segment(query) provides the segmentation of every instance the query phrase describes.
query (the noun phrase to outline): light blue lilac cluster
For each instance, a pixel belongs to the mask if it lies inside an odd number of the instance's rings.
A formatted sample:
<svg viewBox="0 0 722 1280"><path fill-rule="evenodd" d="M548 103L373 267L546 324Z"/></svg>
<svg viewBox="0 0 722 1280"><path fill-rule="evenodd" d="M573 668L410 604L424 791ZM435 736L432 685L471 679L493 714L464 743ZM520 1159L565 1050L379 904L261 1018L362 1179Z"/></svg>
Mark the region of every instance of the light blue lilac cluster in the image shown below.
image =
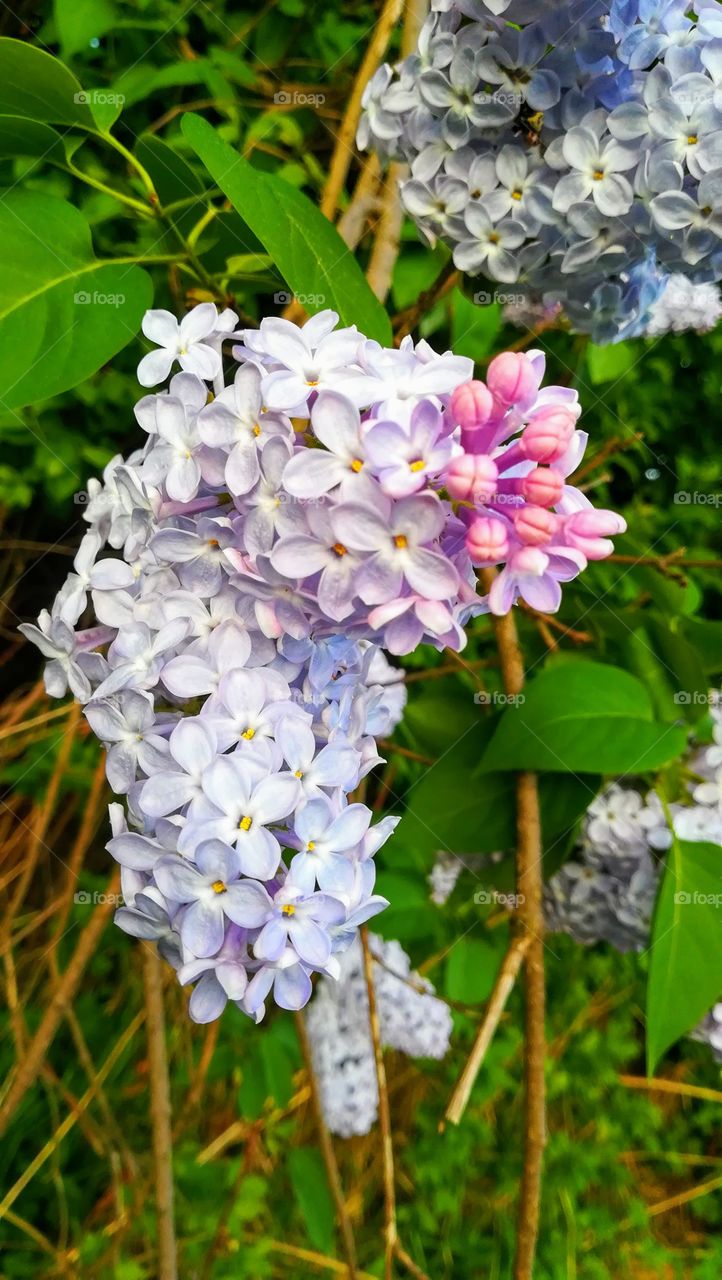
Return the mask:
<svg viewBox="0 0 722 1280"><path fill-rule="evenodd" d="M371 810L348 796L380 760L375 739L391 733L403 710L405 687L383 653L407 654L421 642L461 649L467 618L486 609L505 612L520 595L539 607L557 607L562 582L612 547L602 535L623 524L611 513L598 513L564 480L583 452L575 392L541 387L542 355L497 357L487 385L471 381L472 362L406 339L399 350L382 348L325 311L298 327L283 319L264 319L257 330L235 333L236 316L202 303L179 323L167 311L148 312L142 328L158 348L142 359L138 377L151 388L171 375L168 389L145 395L134 408L147 442L126 460L116 456L88 492L86 536L51 610L22 630L46 656L47 692L59 698L70 688L106 749L108 780L127 806L113 805L110 852L122 866L124 899L116 922L130 934L157 941L184 983L195 983L189 1011L200 1022L217 1017L229 999L257 1019L271 990L280 1006L298 1009L310 996L312 971L333 975L358 926L387 905L374 891L374 854L394 830L395 818L371 824ZM488 601L477 595L474 563L504 565ZM237 363L226 385L222 345L230 338Z"/></svg>
<svg viewBox="0 0 722 1280"><path fill-rule="evenodd" d="M717 0L488 0L433 0L416 52L395 67L383 66L367 86L358 145L409 163L410 175L402 185L402 202L428 240L448 243L458 269L518 288L520 302L527 298L547 308L560 303L572 327L603 343L642 334L671 272L700 284L722 277L722 16Z"/></svg>

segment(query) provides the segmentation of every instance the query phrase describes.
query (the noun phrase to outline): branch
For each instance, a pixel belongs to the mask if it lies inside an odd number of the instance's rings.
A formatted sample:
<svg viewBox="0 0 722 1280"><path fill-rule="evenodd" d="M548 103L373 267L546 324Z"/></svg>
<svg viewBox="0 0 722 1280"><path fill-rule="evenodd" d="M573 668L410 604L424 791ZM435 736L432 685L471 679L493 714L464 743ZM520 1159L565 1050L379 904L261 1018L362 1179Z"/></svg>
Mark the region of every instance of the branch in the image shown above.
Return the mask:
<svg viewBox="0 0 722 1280"><path fill-rule="evenodd" d="M401 16L404 0L387 0L367 48L351 92L338 135L330 166L329 173L320 204L321 212L333 222L340 198L355 151L354 140L361 113L363 96L366 86L381 62L394 29Z"/></svg>
<svg viewBox="0 0 722 1280"><path fill-rule="evenodd" d="M525 958L525 1148L518 1214L517 1249L514 1268L514 1280L531 1280L538 1233L543 1155L546 1138L545 1107L545 1000L542 889L542 847L537 780L533 773L522 772L517 775L517 890L519 898L517 928L528 940ZM514 615L510 612L492 620L498 645L505 693L517 696L524 686L524 668ZM490 589L494 573L485 569L481 575L486 590Z"/></svg>
<svg viewBox="0 0 722 1280"><path fill-rule="evenodd" d="M416 302L400 312L393 319L394 339L397 346L415 328L424 315L433 308L436 303L456 286L460 278L460 272L456 270L452 258L444 266L430 288L420 294Z"/></svg>
<svg viewBox="0 0 722 1280"><path fill-rule="evenodd" d="M385 1214L385 1227L384 1232L385 1254L384 1280L391 1280L394 1254L397 1238L394 1162L388 1090L381 1039L375 988L373 977L373 958L369 944L368 927L364 925L360 930L363 953L364 969L368 999L370 1028L374 1054L379 1097L379 1119L381 1135Z"/></svg>
<svg viewBox="0 0 722 1280"><path fill-rule="evenodd" d="M154 947L146 944L143 948L143 967L150 1076L150 1106L155 1177L158 1259L158 1280L177 1280L177 1253L174 1223L173 1155L171 1125L171 1109L164 1008L161 961Z"/></svg>
<svg viewBox="0 0 722 1280"><path fill-rule="evenodd" d="M513 940L500 968L484 1017L478 1031L471 1053L462 1071L445 1112L445 1117L440 1126L440 1132L445 1126L445 1121L458 1125L463 1117L472 1090L488 1048L495 1033L531 941L531 936L518 934Z"/></svg>
<svg viewBox="0 0 722 1280"><path fill-rule="evenodd" d="M400 195L399 184L408 176L409 168L405 162L390 162L386 176L381 199L381 214L378 224L375 241L366 275L370 286L381 302L385 301L391 286L394 268L398 257L400 238L404 216Z"/></svg>
<svg viewBox="0 0 722 1280"><path fill-rule="evenodd" d="M336 1208L344 1246L344 1250L348 1265L349 1280L357 1280L357 1259L353 1229L347 1207L332 1141L324 1116L305 1018L302 1012L295 1012L296 1027L308 1077L314 1114L322 1156L325 1164L328 1182Z"/></svg>

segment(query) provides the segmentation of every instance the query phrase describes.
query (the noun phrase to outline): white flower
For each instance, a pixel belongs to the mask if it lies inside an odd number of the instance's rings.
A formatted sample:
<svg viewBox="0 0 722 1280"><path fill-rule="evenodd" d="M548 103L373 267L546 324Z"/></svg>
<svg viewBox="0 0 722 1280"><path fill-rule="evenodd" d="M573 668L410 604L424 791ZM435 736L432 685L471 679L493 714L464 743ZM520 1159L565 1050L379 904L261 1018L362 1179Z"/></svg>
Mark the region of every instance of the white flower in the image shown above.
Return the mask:
<svg viewBox="0 0 722 1280"><path fill-rule="evenodd" d="M205 379L212 379L219 373L221 366L220 352L206 341L214 335L220 323L225 329L227 312L220 319L213 303L204 303L194 307L180 322L169 312L163 309L146 311L141 327L145 336L158 345L160 349L149 353L140 362L137 375L141 385L147 387L157 385L168 377L173 364L177 360L183 370Z"/></svg>

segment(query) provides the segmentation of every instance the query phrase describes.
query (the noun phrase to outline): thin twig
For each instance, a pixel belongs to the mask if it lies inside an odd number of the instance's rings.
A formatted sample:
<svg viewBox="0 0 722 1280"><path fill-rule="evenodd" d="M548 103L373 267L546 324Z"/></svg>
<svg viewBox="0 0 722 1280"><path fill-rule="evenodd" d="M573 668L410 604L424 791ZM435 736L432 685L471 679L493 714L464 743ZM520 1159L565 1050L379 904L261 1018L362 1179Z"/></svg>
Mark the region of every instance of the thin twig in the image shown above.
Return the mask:
<svg viewBox="0 0 722 1280"><path fill-rule="evenodd" d="M379 208L380 162L375 154L367 160L362 169L349 204L337 224L337 229L343 240L351 250L355 250L364 233L367 223Z"/></svg>
<svg viewBox="0 0 722 1280"><path fill-rule="evenodd" d="M404 214L401 202L399 185L408 176L409 168L406 162L395 161L390 163L386 175L381 200L381 213L378 223L375 240L366 275L369 285L380 301L385 302L391 286L394 268L398 257Z"/></svg>
<svg viewBox="0 0 722 1280"><path fill-rule="evenodd" d="M303 1012L299 1011L295 1014L296 1027L310 1086L312 1103L320 1147L332 1196L336 1209L343 1242L350 1280L357 1280L357 1258L353 1229L347 1207L333 1145L324 1115L316 1073L314 1067L310 1041Z"/></svg>
<svg viewBox="0 0 722 1280"><path fill-rule="evenodd" d="M354 140L361 113L363 93L369 81L377 69L384 55L392 33L401 15L404 0L386 0L372 37L367 47L352 89L339 131L320 205L322 213L333 222L354 153Z"/></svg>
<svg viewBox="0 0 722 1280"><path fill-rule="evenodd" d="M145 1002L147 1018L148 1052L150 1084L150 1106L155 1177L158 1258L158 1280L177 1280L177 1253L174 1222L173 1153L171 1123L171 1109L161 963L155 948L146 944L143 948L143 963Z"/></svg>
<svg viewBox="0 0 722 1280"><path fill-rule="evenodd" d="M496 1031L508 998L512 990L531 941L530 935L518 934L512 941L500 968L484 1017L480 1025L472 1050L456 1084L445 1113L445 1121L458 1125L463 1117L472 1090L490 1043Z"/></svg>
<svg viewBox="0 0 722 1280"><path fill-rule="evenodd" d="M637 1077L622 1074L618 1078L620 1083L626 1087L653 1092L669 1093L696 1098L707 1101L722 1103L722 1092L709 1088L661 1078L647 1077Z"/></svg>
<svg viewBox="0 0 722 1280"><path fill-rule="evenodd" d="M460 279L460 272L456 270L452 258L444 266L431 286L425 291L420 294L416 302L397 314L393 319L394 335L395 344L399 345L403 338L412 332L419 322L433 307L437 302L454 288Z"/></svg>
<svg viewBox="0 0 722 1280"><path fill-rule="evenodd" d="M525 1096L524 1105L525 1125L524 1158L518 1213L517 1247L514 1268L514 1280L531 1280L539 1226L541 1183L544 1147L546 1140L545 1099L545 996L542 891L542 851L538 788L535 773L522 772L517 775L517 891L519 899L515 926L530 939L524 962L525 1014ZM523 690L525 674L514 614L510 612L493 620L505 692L516 697ZM486 590L490 590L494 571L484 570L481 575Z"/></svg>
<svg viewBox="0 0 722 1280"><path fill-rule="evenodd" d="M379 1097L379 1119L381 1138L384 1196L384 1253L385 1257L384 1280L391 1280L393 1269L393 1258L397 1240L397 1234L394 1159L388 1090L382 1046L375 988L373 976L373 958L369 942L368 929L364 924L360 931L362 944L365 976L369 1008L369 1019L374 1055Z"/></svg>
<svg viewBox="0 0 722 1280"><path fill-rule="evenodd" d="M272 1251L314 1266L322 1270L327 1270L350 1280L350 1273L348 1265L314 1251L294 1246L278 1241L270 1241L270 1247ZM357 1280L378 1280L366 1271L360 1271L356 1273Z"/></svg>

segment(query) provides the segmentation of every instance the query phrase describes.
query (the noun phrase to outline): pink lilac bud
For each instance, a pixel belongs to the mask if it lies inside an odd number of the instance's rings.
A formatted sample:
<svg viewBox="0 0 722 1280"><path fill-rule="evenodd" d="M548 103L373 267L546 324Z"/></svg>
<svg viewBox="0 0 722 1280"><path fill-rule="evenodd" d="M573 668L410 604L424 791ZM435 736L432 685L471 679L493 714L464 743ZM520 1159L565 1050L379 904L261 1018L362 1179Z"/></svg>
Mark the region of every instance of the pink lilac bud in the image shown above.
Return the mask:
<svg viewBox="0 0 722 1280"><path fill-rule="evenodd" d="M473 499L483 503L489 502L494 494L498 477L498 468L491 457L484 454L476 455L467 453L452 459L445 473L445 485L452 498L459 500L468 500Z"/></svg>
<svg viewBox="0 0 722 1280"><path fill-rule="evenodd" d="M494 517L479 517L473 521L468 531L466 539L466 545L473 562L477 564L497 564L507 557L509 550L508 528L502 520Z"/></svg>
<svg viewBox="0 0 722 1280"><path fill-rule="evenodd" d="M472 380L457 387L451 396L450 409L455 422L466 432L471 432L477 430L486 425L492 413L494 406L493 398L484 381Z"/></svg>
<svg viewBox="0 0 722 1280"><path fill-rule="evenodd" d="M523 478L520 488L524 498L529 502L542 507L554 506L561 498L564 486L564 481L560 473L549 467L537 467Z"/></svg>
<svg viewBox="0 0 722 1280"><path fill-rule="evenodd" d="M569 407L558 405L549 405L541 408L523 431L520 442L521 450L526 457L538 463L552 463L562 457L570 444L575 429L576 415Z"/></svg>
<svg viewBox="0 0 722 1280"><path fill-rule="evenodd" d="M556 530L558 523L558 517L542 507L527 504L514 514L514 522L516 533L525 545L541 546L549 542Z"/></svg>
<svg viewBox="0 0 722 1280"><path fill-rule="evenodd" d="M533 365L523 353L506 352L497 356L491 361L487 374L488 388L492 393L497 406L505 408L526 402L532 403L537 393L539 380Z"/></svg>
<svg viewBox="0 0 722 1280"><path fill-rule="evenodd" d="M606 558L614 550L613 543L609 540L610 536L625 532L627 525L623 517L612 511L588 509L576 512L566 518L564 525L564 539L566 544L581 552L587 559L594 560Z"/></svg>

